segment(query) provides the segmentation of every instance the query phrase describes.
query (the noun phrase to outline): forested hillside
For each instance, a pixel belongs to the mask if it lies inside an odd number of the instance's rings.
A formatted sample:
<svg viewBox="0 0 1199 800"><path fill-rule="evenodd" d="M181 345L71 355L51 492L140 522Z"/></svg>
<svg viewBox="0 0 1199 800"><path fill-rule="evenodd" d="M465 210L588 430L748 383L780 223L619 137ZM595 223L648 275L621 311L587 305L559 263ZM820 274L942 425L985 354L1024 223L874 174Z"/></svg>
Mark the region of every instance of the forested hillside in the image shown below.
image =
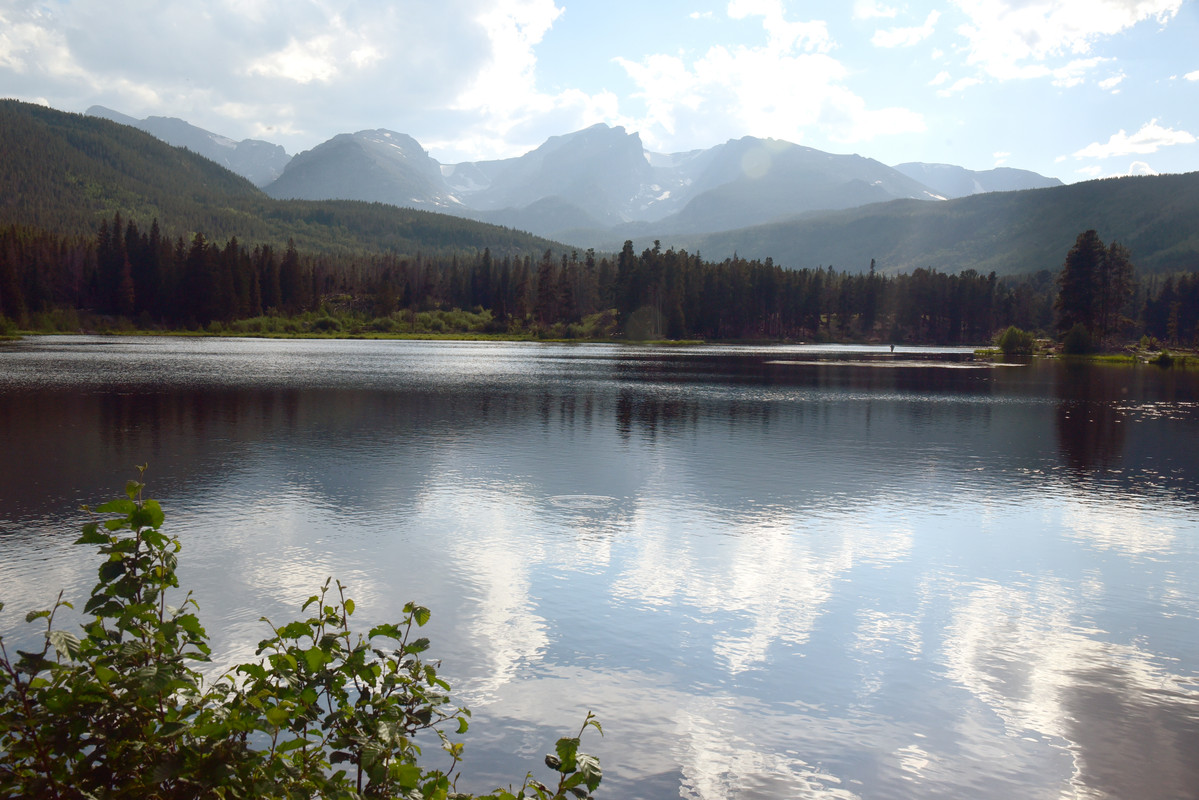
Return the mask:
<svg viewBox="0 0 1199 800"><path fill-rule="evenodd" d="M1062 257L1080 231L1094 228L1129 247L1141 272L1164 272L1199 269L1199 173L1114 178L1043 189L981 194L941 203L899 200L843 211L809 216L741 230L671 240L718 258L734 252L749 258L772 258L789 266L808 267L833 264L842 269L862 270L874 259L879 270L891 274L926 268L952 272L968 268L1008 275L1060 268Z"/></svg>
<svg viewBox="0 0 1199 800"><path fill-rule="evenodd" d="M572 249L511 230L446 216L365 203L276 201L212 162L125 126L13 102L0 103L0 325L47 330L115 327L228 329L240 321L266 318L245 330L276 326L279 319L307 315L312 330L421 331L418 315L472 314L470 326L494 333L576 338L585 337L835 340L984 343L1008 325L1052 335L1061 329L1058 273L1079 232L1075 220L1099 219L1084 230L1119 247L1131 275L1115 306L1105 307L1098 335L1113 341L1148 335L1185 345L1199 336L1199 282L1194 271L1199 175L1099 182L1030 193L976 196L951 203L899 202L811 221L757 229L765 246L776 246L784 258L735 256L712 262L681 248L625 244L613 255ZM1038 253L1021 276L1004 276L986 267L1022 248ZM898 251L949 265L887 274L880 267ZM826 250L797 250L803 242L784 235L798 229L824 237ZM1150 267L1185 274L1145 275L1144 252ZM831 252L855 254L850 260L833 259ZM1040 212L1029 216L1025 195ZM817 266L789 268L810 260Z"/></svg>
<svg viewBox="0 0 1199 800"><path fill-rule="evenodd" d="M299 249L316 253L393 252L404 254L473 251L487 247L498 253L538 252L554 243L524 233L467 220L380 204L345 201L280 201L271 199L246 180L194 153L167 145L149 134L100 118L67 113L6 99L0 105L0 225L13 224L69 235L93 236L100 221L120 212L126 219L157 220L164 237L189 236L200 230L213 239L235 237L283 248L290 238Z"/></svg>
<svg viewBox="0 0 1199 800"><path fill-rule="evenodd" d="M1052 335L1066 318L1055 311L1059 282L1049 270L1012 280L967 269L955 275L922 269L897 276L818 269L787 270L767 260L730 259L715 264L683 251L654 247L637 254L628 242L615 257L547 250L539 257L493 257L488 249L468 257L400 257L392 253L354 256L308 254L230 239L222 243L198 233L189 240L164 238L155 222L146 227L117 217L101 222L95 238L69 240L23 228L0 229L0 316L37 328L76 329L84 317L137 321L138 326L225 330L347 330L352 333L443 330L447 312L473 309L472 330L560 338L594 337L892 341L981 344L1009 325ZM1127 291L1104 311L1105 323L1096 335L1121 341L1147 334L1172 343L1190 344L1199 333L1199 276L1192 274L1127 283ZM316 315L307 328L279 326L260 317ZM432 328L418 323L417 314L442 315ZM234 323L257 318L253 328Z"/></svg>

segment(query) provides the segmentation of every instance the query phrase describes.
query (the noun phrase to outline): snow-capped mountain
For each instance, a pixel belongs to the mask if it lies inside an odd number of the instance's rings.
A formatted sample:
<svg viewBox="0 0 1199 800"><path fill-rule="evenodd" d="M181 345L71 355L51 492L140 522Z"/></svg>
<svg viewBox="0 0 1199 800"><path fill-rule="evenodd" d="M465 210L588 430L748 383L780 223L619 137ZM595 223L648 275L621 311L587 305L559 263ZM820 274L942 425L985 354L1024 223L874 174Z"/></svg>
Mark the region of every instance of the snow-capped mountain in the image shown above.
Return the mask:
<svg viewBox="0 0 1199 800"><path fill-rule="evenodd" d="M981 193L1055 187L1063 184L1059 179L1041 176L1037 173L1025 170L1003 167L982 171L973 171L955 165L914 162L895 165L895 170L929 187L947 200Z"/></svg>
<svg viewBox="0 0 1199 800"><path fill-rule="evenodd" d="M311 150L295 155L279 178L263 188L269 195L282 199L349 199L383 203L453 213L460 205L443 178L440 165L411 136L382 129L338 135Z"/></svg>
<svg viewBox="0 0 1199 800"><path fill-rule="evenodd" d="M652 234L697 234L748 227L812 212L840 210L897 199L940 201L977 193L1058 186L1061 182L1032 172L1006 168L977 172L950 165L909 163L892 167L859 155L833 154L779 140L743 137L706 149L677 153L649 153L637 133L602 124L552 138L521 157L440 165L411 135L380 129L339 135L280 164L281 147L251 140L236 142L172 118L153 117L139 121L97 105L89 113L139 127L173 144L187 146L252 179L273 197L310 200L343 199L377 202L455 214L578 243L609 241L616 237ZM258 156L263 170L252 171L234 155ZM268 162L278 171L274 180L262 180Z"/></svg>

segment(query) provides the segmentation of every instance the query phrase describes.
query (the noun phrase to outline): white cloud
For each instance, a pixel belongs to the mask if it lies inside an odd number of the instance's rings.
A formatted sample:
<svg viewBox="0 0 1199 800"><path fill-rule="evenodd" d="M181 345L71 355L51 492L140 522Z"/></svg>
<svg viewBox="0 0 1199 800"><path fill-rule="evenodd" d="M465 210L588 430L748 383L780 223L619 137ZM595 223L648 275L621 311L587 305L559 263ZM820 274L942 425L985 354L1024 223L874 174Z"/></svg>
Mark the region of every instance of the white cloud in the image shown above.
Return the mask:
<svg viewBox="0 0 1199 800"><path fill-rule="evenodd" d="M994 167L998 167L1003 165L1011 155L1011 152L999 151L992 154L995 161Z"/></svg>
<svg viewBox="0 0 1199 800"><path fill-rule="evenodd" d="M1112 76L1099 82L1098 86L1102 89L1118 93L1118 86L1127 76L1122 70L1117 74Z"/></svg>
<svg viewBox="0 0 1199 800"><path fill-rule="evenodd" d="M962 92L971 87L982 83L981 79L974 77L965 77L958 80L946 88L937 91L938 97L949 97Z"/></svg>
<svg viewBox="0 0 1199 800"><path fill-rule="evenodd" d="M1153 154L1163 147L1182 144L1190 144L1196 141L1194 136L1188 132L1164 128L1154 119L1142 126L1140 130L1130 136L1123 130L1111 136L1106 144L1095 142L1073 154L1075 158L1090 158L1099 159L1136 154Z"/></svg>
<svg viewBox="0 0 1199 800"><path fill-rule="evenodd" d="M1086 75L1096 67L1108 60L1103 58L1091 58L1087 59L1076 59L1069 62L1065 65L1048 71L1047 74L1052 76L1052 84L1058 87L1067 88L1079 85L1085 81Z"/></svg>
<svg viewBox="0 0 1199 800"><path fill-rule="evenodd" d="M338 60L332 52L334 45L333 37L325 35L314 37L302 43L292 38L285 48L254 61L247 68L247 75L287 79L302 84L307 84L316 81L328 84L339 72Z"/></svg>
<svg viewBox="0 0 1199 800"><path fill-rule="evenodd" d="M1185 79L1191 81L1199 81L1199 70L1198 70L1185 74L1184 77Z"/></svg>
<svg viewBox="0 0 1199 800"><path fill-rule="evenodd" d="M547 91L538 85L536 49L564 11L554 0L445 0L437 5L408 0L380 3L337 4L322 0L292 0L284 14L273 0L133 0L118 14L100 0L47 3L40 0L0 0L0 83L11 96L48 96L56 107L80 110L97 102L137 117L151 115L176 116L231 137L264 136L295 153L341 131L386 127L410 133L428 146L438 143L442 160L509 156L541 143L547 136L601 121L621 122L611 92Z"/></svg>
<svg viewBox="0 0 1199 800"><path fill-rule="evenodd" d="M1135 161L1130 164L1126 174L1130 176L1145 175L1156 175L1160 174L1147 163L1143 161Z"/></svg>
<svg viewBox="0 0 1199 800"><path fill-rule="evenodd" d="M634 125L650 149L666 146L667 138L680 149L749 134L799 141L810 131L836 142L864 141L881 134L924 131L923 117L905 108L868 108L864 100L844 85L850 71L829 53L835 47L824 22L789 22L785 17L783 7L777 0L733 0L727 10L732 19L760 18L767 42L759 46L714 46L691 61L680 55L652 54L637 61L616 59L637 88L633 96L645 104L644 114Z"/></svg>
<svg viewBox="0 0 1199 800"><path fill-rule="evenodd" d="M878 47L888 48L912 46L932 36L940 16L940 12L933 10L922 25L914 27L902 27L876 31L871 40L872 44Z"/></svg>
<svg viewBox="0 0 1199 800"><path fill-rule="evenodd" d="M1054 73L1044 69L1044 62L1061 57L1088 55L1096 41L1118 34L1146 20L1155 20L1160 24L1167 22L1177 14L1184 0L953 0L969 20L957 30L967 41L968 62L977 65L988 74L1000 80L1043 77Z"/></svg>
<svg viewBox="0 0 1199 800"><path fill-rule="evenodd" d="M731 19L739 20L754 16L760 16L769 40L768 49L775 51L801 50L805 52L827 53L833 47L826 23L822 21L804 22L788 22L785 18L785 10L782 0L730 0L727 12Z"/></svg>
<svg viewBox="0 0 1199 800"><path fill-rule="evenodd" d="M950 73L946 71L940 71L929 83L930 86L938 86L943 85L951 79Z"/></svg>
<svg viewBox="0 0 1199 800"><path fill-rule="evenodd" d="M892 6L880 5L877 0L855 0L853 8L853 17L857 19L892 18L896 17L898 13L898 9Z"/></svg>

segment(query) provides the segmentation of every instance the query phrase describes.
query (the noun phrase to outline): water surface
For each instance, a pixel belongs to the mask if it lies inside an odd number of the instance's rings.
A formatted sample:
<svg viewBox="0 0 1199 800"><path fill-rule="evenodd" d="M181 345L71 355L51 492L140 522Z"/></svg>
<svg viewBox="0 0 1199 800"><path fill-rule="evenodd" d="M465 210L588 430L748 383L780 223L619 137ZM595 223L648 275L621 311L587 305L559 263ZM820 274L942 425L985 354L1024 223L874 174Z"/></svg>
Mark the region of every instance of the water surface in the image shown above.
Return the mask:
<svg viewBox="0 0 1199 800"><path fill-rule="evenodd" d="M20 637L24 611L49 603L58 585L83 598L94 579L94 561L72 543L81 519L76 507L115 496L138 462L185 546L180 575L196 591L220 665L248 659L264 631L260 616L283 620L331 574L350 586L363 626L395 617L413 599L434 609L431 638L459 699L474 710L462 788L480 789L518 779L593 708L608 736L585 743L605 761L605 798L1199 797L1199 384L1194 373L1050 363L1004 366L974 363L966 351L840 347L688 348L472 343L34 337L0 352L0 600L0 631Z"/></svg>

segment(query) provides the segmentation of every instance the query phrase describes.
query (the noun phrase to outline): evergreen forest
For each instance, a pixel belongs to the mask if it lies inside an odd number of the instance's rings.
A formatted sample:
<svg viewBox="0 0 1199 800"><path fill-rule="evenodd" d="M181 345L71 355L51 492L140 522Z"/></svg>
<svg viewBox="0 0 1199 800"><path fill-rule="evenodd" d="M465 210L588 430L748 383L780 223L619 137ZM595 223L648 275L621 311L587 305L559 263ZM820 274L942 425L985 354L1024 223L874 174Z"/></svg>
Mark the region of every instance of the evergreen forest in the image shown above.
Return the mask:
<svg viewBox="0 0 1199 800"><path fill-rule="evenodd" d="M283 248L237 240L211 241L198 232L189 239L165 237L154 219L146 226L116 214L89 237L64 236L21 226L0 228L0 313L22 329L69 330L96 325L147 329L238 330L237 321L304 315L323 322L325 331L394 333L414 330L418 313L465 311L478 332L559 338L624 337L631 339L842 340L970 344L985 343L1007 326L1049 334L1081 322L1096 339L1133 340L1143 335L1176 345L1192 345L1199 330L1199 274L1136 276L1126 250L1117 243L1105 247L1093 230L1078 237L1086 258L1120 254L1119 286L1091 302L1091 285L1100 286L1091 265L1079 278L1079 269L1003 278L966 269L954 275L925 269L894 276L823 269L785 269L773 262L733 258L711 263L694 254L655 246L636 253L629 241L617 255L547 249L540 255L494 257L490 251L434 256L387 253L353 255L301 252L293 242Z"/></svg>
<svg viewBox="0 0 1199 800"><path fill-rule="evenodd" d="M872 257L848 270L731 256L718 261L656 242L639 250L628 240L618 252L583 251L514 230L435 213L350 201L276 201L213 162L117 123L10 101L0 102L0 330L206 330L215 332L369 334L461 332L553 338L859 341L984 345L1009 326L1053 337L1080 323L1094 342L1112 344L1149 337L1177 346L1191 346L1199 333L1199 277L1186 256L1190 239L1157 234L1180 267L1137 272L1137 249L1100 241L1110 230L1069 231L1076 248L1031 261L1025 274L998 274L965 257L956 271L923 266L897 275L877 268ZM1196 213L1187 195L1163 199L1171 224ZM1067 269L1081 245L1077 269ZM1122 185L1143 193L1146 183Z"/></svg>

